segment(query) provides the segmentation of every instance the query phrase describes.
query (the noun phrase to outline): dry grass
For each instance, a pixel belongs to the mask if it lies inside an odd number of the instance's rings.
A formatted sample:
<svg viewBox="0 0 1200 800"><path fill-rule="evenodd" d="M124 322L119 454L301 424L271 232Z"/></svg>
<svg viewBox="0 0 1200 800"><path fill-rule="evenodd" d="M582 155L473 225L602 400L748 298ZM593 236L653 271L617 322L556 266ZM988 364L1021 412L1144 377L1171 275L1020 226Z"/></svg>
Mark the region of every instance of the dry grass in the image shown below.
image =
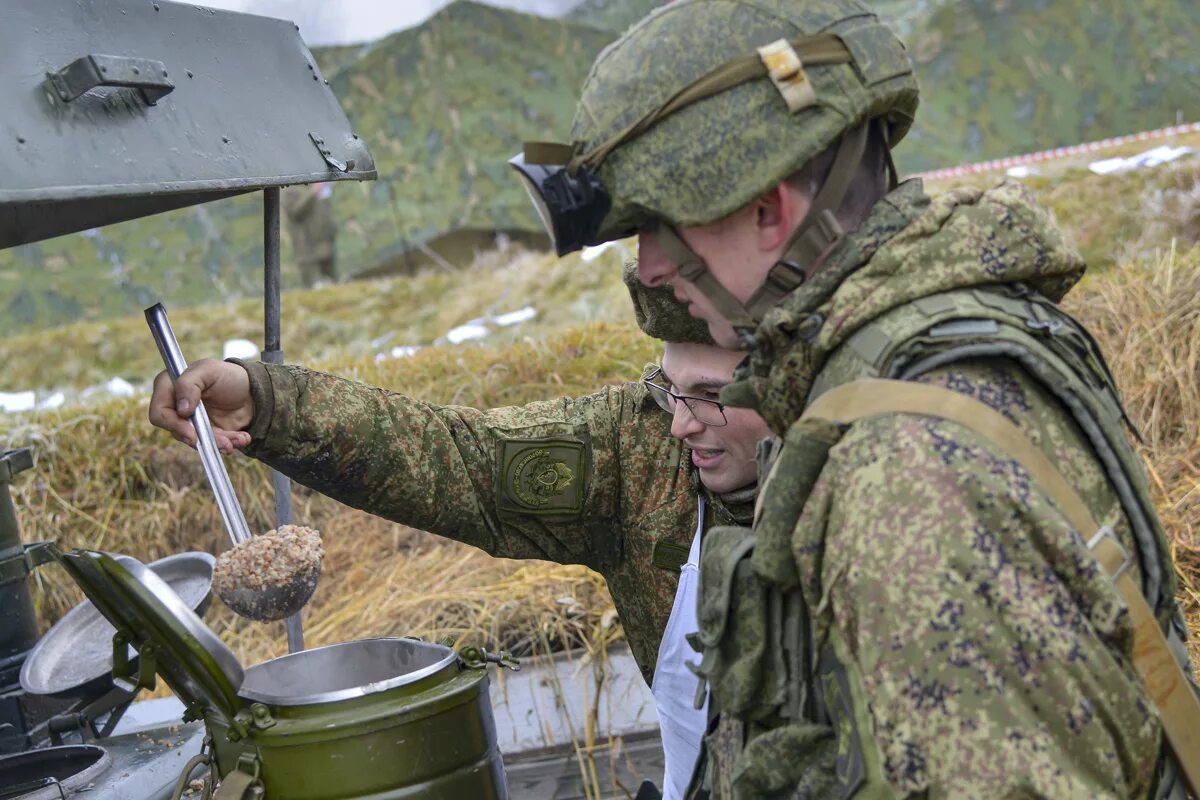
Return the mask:
<svg viewBox="0 0 1200 800"><path fill-rule="evenodd" d="M1168 250L1176 240L1183 251L1200 241L1200 155L1193 155L1155 168L1112 175L1094 175L1085 166L1094 159L1145 152L1161 142L1145 142L1098 154L1086 160L1077 158L1039 164L1042 173L1023 179L1042 205L1053 212L1069 241L1079 250L1093 271L1103 271L1132 260L1152 259L1156 250ZM929 182L932 192L960 186L987 188L1005 178L1001 172ZM1200 134L1170 142L1173 146L1185 143L1200 150Z"/></svg>
<svg viewBox="0 0 1200 800"><path fill-rule="evenodd" d="M604 642L621 633L601 578L581 567L492 559L479 551L373 517L297 486L294 518L322 529L327 550L326 571L307 613L307 643L317 645L371 636L404 634L505 648L525 653ZM25 541L54 538L68 546L85 546L125 552L146 560L192 548L215 552L229 545L195 454L147 424L143 400L112 402L88 414L52 413L26 417L0 434L0 447L35 445L39 466L16 480L13 489ZM339 359L320 366L431 401L490 407L589 392L599 385L636 376L646 362L656 357L658 345L632 328L599 324L504 348L475 347L430 348L409 359L384 361ZM217 604L208 621L246 664L283 653L282 627L250 624ZM246 457L230 459L230 473L253 530L272 528L273 508L266 469ZM57 568L44 568L35 575L38 611L48 623L78 601L79 593Z"/></svg>
<svg viewBox="0 0 1200 800"><path fill-rule="evenodd" d="M468 320L505 313L533 304L538 312L533 320L509 327L494 327L488 344L502 345L597 321L622 322L629 318L629 297L620 279L619 265L633 254L628 243L620 243L587 263L577 253L558 260L554 255L513 249L482 254L466 269L454 273L433 269L408 277L355 282L319 289L283 293L281 321L284 346L288 361L309 364L372 357L377 351L403 345L428 346ZM118 375L135 384L146 384L163 366L141 313L114 320L79 323L36 333L0 338L0 391L83 389ZM220 357L223 341L240 337L261 344L263 336L261 300L247 300L194 308L168 309L182 349L187 358Z"/></svg>
<svg viewBox="0 0 1200 800"><path fill-rule="evenodd" d="M1095 277L1068 297L1067 307L1088 326L1097 337L1123 393L1126 408L1145 440L1140 449L1148 468L1154 500L1171 543L1180 580L1178 595L1187 615L1192 636L1189 642L1194 663L1200 663L1200 247L1181 256L1173 250L1152 259Z"/></svg>

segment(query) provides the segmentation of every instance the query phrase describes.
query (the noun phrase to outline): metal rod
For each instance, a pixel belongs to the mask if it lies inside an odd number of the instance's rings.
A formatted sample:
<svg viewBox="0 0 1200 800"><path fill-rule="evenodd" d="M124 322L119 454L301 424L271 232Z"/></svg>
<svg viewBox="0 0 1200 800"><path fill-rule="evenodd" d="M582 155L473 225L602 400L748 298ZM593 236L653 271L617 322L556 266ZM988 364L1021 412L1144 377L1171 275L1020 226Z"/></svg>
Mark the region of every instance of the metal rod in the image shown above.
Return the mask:
<svg viewBox="0 0 1200 800"><path fill-rule="evenodd" d="M263 197L264 281L264 348L260 358L265 363L283 364L284 360L281 344L280 237L280 191L278 187L264 188ZM274 491L276 528L291 523L291 483L288 477L272 469L272 482ZM285 619L289 654L304 650L303 630L300 611Z"/></svg>
<svg viewBox="0 0 1200 800"><path fill-rule="evenodd" d="M264 189L264 325L265 331L264 354L279 352L281 357L280 312L281 307L280 286L280 190L276 187Z"/></svg>
<svg viewBox="0 0 1200 800"><path fill-rule="evenodd" d="M198 402L192 420L197 433L197 448L207 477L217 502L224 523L234 545L247 541L251 536L243 511L238 501L216 443L212 425L202 402ZM165 308L159 303L145 310L145 316L169 375L174 382L186 370L187 365L167 316Z"/></svg>

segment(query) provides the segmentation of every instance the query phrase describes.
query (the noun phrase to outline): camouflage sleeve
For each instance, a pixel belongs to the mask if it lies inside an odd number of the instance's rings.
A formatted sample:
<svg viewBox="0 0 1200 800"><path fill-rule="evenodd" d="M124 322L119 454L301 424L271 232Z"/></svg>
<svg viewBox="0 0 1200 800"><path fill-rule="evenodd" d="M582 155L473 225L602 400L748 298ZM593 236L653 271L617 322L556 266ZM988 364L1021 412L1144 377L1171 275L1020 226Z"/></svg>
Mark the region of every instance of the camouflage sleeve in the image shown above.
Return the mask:
<svg viewBox="0 0 1200 800"><path fill-rule="evenodd" d="M1132 634L1125 607L1081 539L1023 469L976 435L951 423L924 417L891 416L856 423L835 448L797 526L797 549L810 575L820 575L810 586L820 652L818 684L826 689L827 711L840 735L839 750L858 751L843 796L871 797L1038 798L1141 798L1148 792L1159 756L1160 728L1130 662ZM1016 370L976 365L941 373L931 380L978 397L1009 416L1050 455L1091 504L1131 544L1120 511L1074 425L1055 410L1056 404ZM824 528L823 552L810 539L814 525Z"/></svg>
<svg viewBox="0 0 1200 800"><path fill-rule="evenodd" d="M300 367L243 363L250 375L257 414L249 430L254 440L246 452L303 484L342 502L394 521L471 544L499 557L535 558L609 568L620 555L620 453L623 424L636 424L642 393L636 383L610 387L592 395L482 411L465 407L431 405L399 394Z"/></svg>

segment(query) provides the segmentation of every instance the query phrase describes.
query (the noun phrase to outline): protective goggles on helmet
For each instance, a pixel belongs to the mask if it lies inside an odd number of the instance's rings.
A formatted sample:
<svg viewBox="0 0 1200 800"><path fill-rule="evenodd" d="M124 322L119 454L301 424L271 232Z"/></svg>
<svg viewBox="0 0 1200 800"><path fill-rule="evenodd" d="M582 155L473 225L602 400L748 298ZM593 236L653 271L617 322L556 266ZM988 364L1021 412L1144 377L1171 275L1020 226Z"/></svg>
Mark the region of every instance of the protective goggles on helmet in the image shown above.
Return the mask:
<svg viewBox="0 0 1200 800"><path fill-rule="evenodd" d="M668 116L694 103L752 80L768 77L776 84L791 110L796 111L816 103L802 65L850 63L852 58L845 44L834 34L822 33L778 41L709 71L674 94L667 100L586 154L582 152L582 142L573 145L536 142L526 143L523 151L508 161L520 175L559 256L615 238L601 233L602 223L612 205L609 193L596 176L601 163L615 150L643 133Z"/></svg>
<svg viewBox="0 0 1200 800"><path fill-rule="evenodd" d="M604 241L599 235L600 227L612 204L606 189L585 164L578 166L573 172L564 164L540 163L527 163L527 158L537 155L536 146L527 145L525 150L510 159L508 163L517 171L558 255L561 256Z"/></svg>

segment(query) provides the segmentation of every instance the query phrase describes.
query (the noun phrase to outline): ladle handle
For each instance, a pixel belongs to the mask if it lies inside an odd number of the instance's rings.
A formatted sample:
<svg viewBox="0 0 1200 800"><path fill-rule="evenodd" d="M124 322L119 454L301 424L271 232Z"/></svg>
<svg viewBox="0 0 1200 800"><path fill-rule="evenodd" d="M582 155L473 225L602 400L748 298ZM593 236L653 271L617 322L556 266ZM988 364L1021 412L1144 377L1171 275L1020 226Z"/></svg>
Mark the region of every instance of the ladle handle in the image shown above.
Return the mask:
<svg viewBox="0 0 1200 800"><path fill-rule="evenodd" d="M243 511L238 501L216 443L211 422L201 401L195 409L192 419L198 438L197 449L200 455L207 478L213 491L226 528L234 545L247 541L251 536ZM173 382L186 370L187 365L162 304L158 303L144 311L148 323L167 370Z"/></svg>

